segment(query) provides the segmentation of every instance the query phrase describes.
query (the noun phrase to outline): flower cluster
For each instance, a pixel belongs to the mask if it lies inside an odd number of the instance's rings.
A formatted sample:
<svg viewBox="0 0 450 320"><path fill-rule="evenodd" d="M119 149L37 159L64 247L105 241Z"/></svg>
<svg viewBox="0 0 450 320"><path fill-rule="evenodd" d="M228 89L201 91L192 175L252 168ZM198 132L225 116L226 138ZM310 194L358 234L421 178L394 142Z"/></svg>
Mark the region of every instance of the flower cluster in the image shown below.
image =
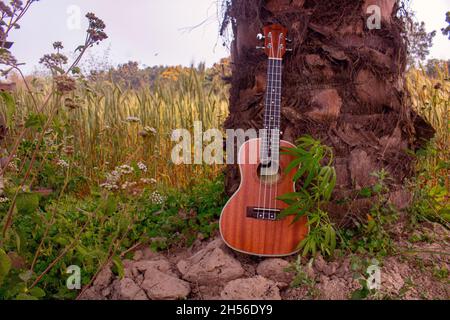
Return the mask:
<svg viewBox="0 0 450 320"><path fill-rule="evenodd" d="M87 31L89 35L89 39L87 43L88 46L91 46L100 42L108 38L107 34L103 31L106 27L105 23L100 18L96 17L94 13L90 13L86 14L86 18L88 18L89 22L89 27Z"/></svg>
<svg viewBox="0 0 450 320"><path fill-rule="evenodd" d="M128 165L123 165L119 167L117 167L115 171L118 171L121 172L119 173L124 175L133 173L134 171L133 167L132 167Z"/></svg>
<svg viewBox="0 0 450 320"><path fill-rule="evenodd" d="M49 69L54 73L64 73L64 71L62 68L63 65L67 64L68 60L68 58L64 55L60 53L54 53L50 54L45 54L39 61L40 64L42 64Z"/></svg>
<svg viewBox="0 0 450 320"><path fill-rule="evenodd" d="M69 167L69 163L68 163L64 160L63 159L59 159L57 162L57 165L62 168L67 168Z"/></svg>
<svg viewBox="0 0 450 320"><path fill-rule="evenodd" d="M150 195L150 199L153 204L162 205L166 201L166 197L162 195L157 191L155 191Z"/></svg>
<svg viewBox="0 0 450 320"><path fill-rule="evenodd" d="M128 122L133 123L137 123L141 121L138 117L132 116L128 116L130 117L127 117L125 121Z"/></svg>
<svg viewBox="0 0 450 320"><path fill-rule="evenodd" d="M57 89L60 93L65 93L73 91L76 89L76 81L72 77L65 75L60 75L62 76L58 76L54 77Z"/></svg>
<svg viewBox="0 0 450 320"><path fill-rule="evenodd" d="M133 173L135 170L132 166L126 165L117 166L111 173L106 174L106 181L99 186L108 190L114 190L123 189L121 190L129 189L136 186L138 183L134 181L128 181L122 182L122 177ZM148 168L143 162L138 162L137 166L141 172L147 172ZM141 178L140 182L144 184L151 184L156 183L156 179L149 179Z"/></svg>
<svg viewBox="0 0 450 320"><path fill-rule="evenodd" d="M124 182L121 186L121 189L124 190L131 188L137 185L137 183L135 182L129 182L128 181Z"/></svg>
<svg viewBox="0 0 450 320"><path fill-rule="evenodd" d="M157 130L154 128L149 126L145 126L143 130L139 132L139 135L143 137L154 136L158 135L157 134Z"/></svg>
<svg viewBox="0 0 450 320"><path fill-rule="evenodd" d="M147 172L148 169L146 165L142 162L138 162L137 165L140 170L144 172Z"/></svg>
<svg viewBox="0 0 450 320"><path fill-rule="evenodd" d="M2 203L6 203L10 200L6 197L0 197L0 204Z"/></svg>
<svg viewBox="0 0 450 320"><path fill-rule="evenodd" d="M156 184L157 182L157 180L153 178L147 179L149 178L142 178L140 179L141 183L146 184Z"/></svg>

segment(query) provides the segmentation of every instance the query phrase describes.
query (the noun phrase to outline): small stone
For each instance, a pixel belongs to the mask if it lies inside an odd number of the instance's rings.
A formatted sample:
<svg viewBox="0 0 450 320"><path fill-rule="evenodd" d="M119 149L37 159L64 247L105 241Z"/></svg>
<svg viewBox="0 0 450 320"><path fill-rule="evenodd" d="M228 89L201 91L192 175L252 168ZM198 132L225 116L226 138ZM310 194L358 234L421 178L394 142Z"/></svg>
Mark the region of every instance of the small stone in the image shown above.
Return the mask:
<svg viewBox="0 0 450 320"><path fill-rule="evenodd" d="M320 292L320 299L327 300L347 300L350 293L347 283L344 279L336 279L332 280L327 277L322 276L318 288Z"/></svg>
<svg viewBox="0 0 450 320"><path fill-rule="evenodd" d="M113 276L113 274L110 267L108 266L104 268L103 269L97 276L93 283L93 286L96 287L101 290L105 288L111 283Z"/></svg>
<svg viewBox="0 0 450 320"><path fill-rule="evenodd" d="M324 267L323 272L325 275L330 276L334 275L336 273L338 264L335 262L333 262L328 264Z"/></svg>
<svg viewBox="0 0 450 320"><path fill-rule="evenodd" d="M277 259L268 259L261 262L257 267L257 273L262 276L273 281L278 282L290 283L294 276L291 272L287 272L285 269L289 267L289 263L285 260L276 258Z"/></svg>
<svg viewBox="0 0 450 320"><path fill-rule="evenodd" d="M101 292L104 297L106 297L110 295L111 293L111 287L110 289L109 287L105 289Z"/></svg>
<svg viewBox="0 0 450 320"><path fill-rule="evenodd" d="M80 300L105 300L105 297L103 296L99 293L92 287L88 289L87 289L80 298Z"/></svg>
<svg viewBox="0 0 450 320"><path fill-rule="evenodd" d="M144 290L140 290L135 296L133 300L141 300L139 301L149 300L149 299Z"/></svg>
<svg viewBox="0 0 450 320"><path fill-rule="evenodd" d="M167 300L182 299L186 298L189 294L191 289L189 283L170 275L165 274L153 268L153 272L149 273L147 278L142 282L142 287L146 292L149 298L155 300ZM151 271L149 269L147 272Z"/></svg>
<svg viewBox="0 0 450 320"><path fill-rule="evenodd" d="M319 272L323 272L324 268L326 267L326 263L322 256L322 255L319 254L314 260L314 268Z"/></svg>
<svg viewBox="0 0 450 320"><path fill-rule="evenodd" d="M185 280L201 284L205 284L230 281L239 278L244 274L244 270L239 262L234 258L219 248L214 248L212 247L201 250L186 260L182 260L176 265Z"/></svg>
<svg viewBox="0 0 450 320"><path fill-rule="evenodd" d="M141 290L137 284L131 279L127 278L123 278L125 279L120 280L118 287L120 299L125 300L133 300L137 293Z"/></svg>
<svg viewBox="0 0 450 320"><path fill-rule="evenodd" d="M141 272L145 272L145 274L148 270L152 271L151 270L155 269L165 273L171 272L171 267L170 263L166 260L147 261L143 261L135 262L134 267Z"/></svg>
<svg viewBox="0 0 450 320"><path fill-rule="evenodd" d="M221 298L225 300L281 300L279 289L276 283L261 276L256 276L252 278L240 279L231 281L226 285L221 293Z"/></svg>
<svg viewBox="0 0 450 320"><path fill-rule="evenodd" d="M138 261L143 259L144 255L142 251L140 250L138 250L134 252L133 259L134 261Z"/></svg>

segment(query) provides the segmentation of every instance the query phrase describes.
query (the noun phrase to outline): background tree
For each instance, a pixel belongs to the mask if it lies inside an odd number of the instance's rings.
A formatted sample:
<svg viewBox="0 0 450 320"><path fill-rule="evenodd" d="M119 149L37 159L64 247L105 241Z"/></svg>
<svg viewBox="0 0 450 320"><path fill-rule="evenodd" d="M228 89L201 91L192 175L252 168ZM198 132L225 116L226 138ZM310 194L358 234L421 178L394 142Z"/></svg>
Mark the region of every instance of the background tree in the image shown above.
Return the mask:
<svg viewBox="0 0 450 320"><path fill-rule="evenodd" d="M229 29L233 35L231 46L233 72L230 99L230 114L225 124L225 128L262 128L267 56L263 52L254 48L260 44L255 37L265 24L280 23L288 28L293 51L285 56L282 99L282 123L283 140L294 141L302 135L308 134L333 147L336 158L334 163L338 177L334 199L353 199L329 211L338 219L348 218L359 212L367 212L369 205L367 199L359 199L358 190L376 183L376 178L370 174L384 168L392 178L391 190L400 189L404 179L412 175L413 159L407 150L414 150L434 135L434 129L413 111L404 84L404 76L408 57L406 25L402 17L407 11L399 1L391 0L270 0L262 1L228 0L223 2L224 19L222 29L224 35ZM371 13L367 13L368 6L375 4L381 7L381 29L369 30L366 22ZM227 171L226 187L229 193L235 192L239 184L239 169L235 166L230 166Z"/></svg>
<svg viewBox="0 0 450 320"><path fill-rule="evenodd" d="M426 31L426 27L424 22L419 22L405 19L405 29L407 34L408 44L408 65L411 66L415 65L418 61L424 61L430 53L430 49L433 44L433 39L436 35L436 31L428 32Z"/></svg>
<svg viewBox="0 0 450 320"><path fill-rule="evenodd" d="M447 36L448 36L449 41L450 39L450 11L446 13L446 21L448 24L449 25L445 28L442 28L442 33Z"/></svg>

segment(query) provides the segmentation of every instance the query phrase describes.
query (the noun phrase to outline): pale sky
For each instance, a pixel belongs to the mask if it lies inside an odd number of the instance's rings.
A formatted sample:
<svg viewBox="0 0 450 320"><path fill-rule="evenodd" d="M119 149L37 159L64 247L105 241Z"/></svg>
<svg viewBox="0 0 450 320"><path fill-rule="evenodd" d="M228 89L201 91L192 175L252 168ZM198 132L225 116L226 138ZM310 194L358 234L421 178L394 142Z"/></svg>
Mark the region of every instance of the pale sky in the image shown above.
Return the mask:
<svg viewBox="0 0 450 320"><path fill-rule="evenodd" d="M101 57L107 48L110 48L109 60L114 65L132 60L148 66L159 65L187 65L204 61L209 65L228 55L227 49L222 46L222 41L218 35L219 19L218 21L216 2L222 0L42 0L34 4L21 23L21 29L14 31L10 39L15 42L13 52L19 61L26 61L25 71L30 73L38 64L39 58L52 51L52 42L62 40L68 53L83 41L86 28L85 13L92 11L105 21L109 38L95 49L95 55ZM443 36L439 29L445 26L445 12L450 10L450 0L412 0L412 4L419 20L425 21L428 31L438 30L429 58L450 59L450 40ZM78 9L81 13L81 27L77 26ZM199 26L189 32L189 28L203 23Z"/></svg>

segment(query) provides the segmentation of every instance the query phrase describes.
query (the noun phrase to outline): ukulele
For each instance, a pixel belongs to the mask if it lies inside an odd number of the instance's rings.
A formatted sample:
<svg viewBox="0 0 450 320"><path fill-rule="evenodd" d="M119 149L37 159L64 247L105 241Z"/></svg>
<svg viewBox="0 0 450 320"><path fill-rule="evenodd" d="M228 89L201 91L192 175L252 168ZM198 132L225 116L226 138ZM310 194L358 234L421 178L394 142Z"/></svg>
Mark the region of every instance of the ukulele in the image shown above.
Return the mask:
<svg viewBox="0 0 450 320"><path fill-rule="evenodd" d="M282 73L282 60L286 52L286 39L287 29L280 25L276 24L264 27L264 36L259 35L259 39L265 39L265 52L268 56L267 79L264 116L264 128L260 132L260 138L249 140L242 145L239 151L238 158L241 180L239 188L223 208L220 218L220 232L224 241L230 248L243 253L260 256L286 256L298 252L298 246L308 233L307 220L305 216L295 221L295 216L279 217L282 210L287 208L287 204L277 198L283 194L295 192L295 184L293 180L295 169L286 174L283 169L293 160L293 156L280 154L280 148L295 147L292 143L280 139L280 120Z"/></svg>

